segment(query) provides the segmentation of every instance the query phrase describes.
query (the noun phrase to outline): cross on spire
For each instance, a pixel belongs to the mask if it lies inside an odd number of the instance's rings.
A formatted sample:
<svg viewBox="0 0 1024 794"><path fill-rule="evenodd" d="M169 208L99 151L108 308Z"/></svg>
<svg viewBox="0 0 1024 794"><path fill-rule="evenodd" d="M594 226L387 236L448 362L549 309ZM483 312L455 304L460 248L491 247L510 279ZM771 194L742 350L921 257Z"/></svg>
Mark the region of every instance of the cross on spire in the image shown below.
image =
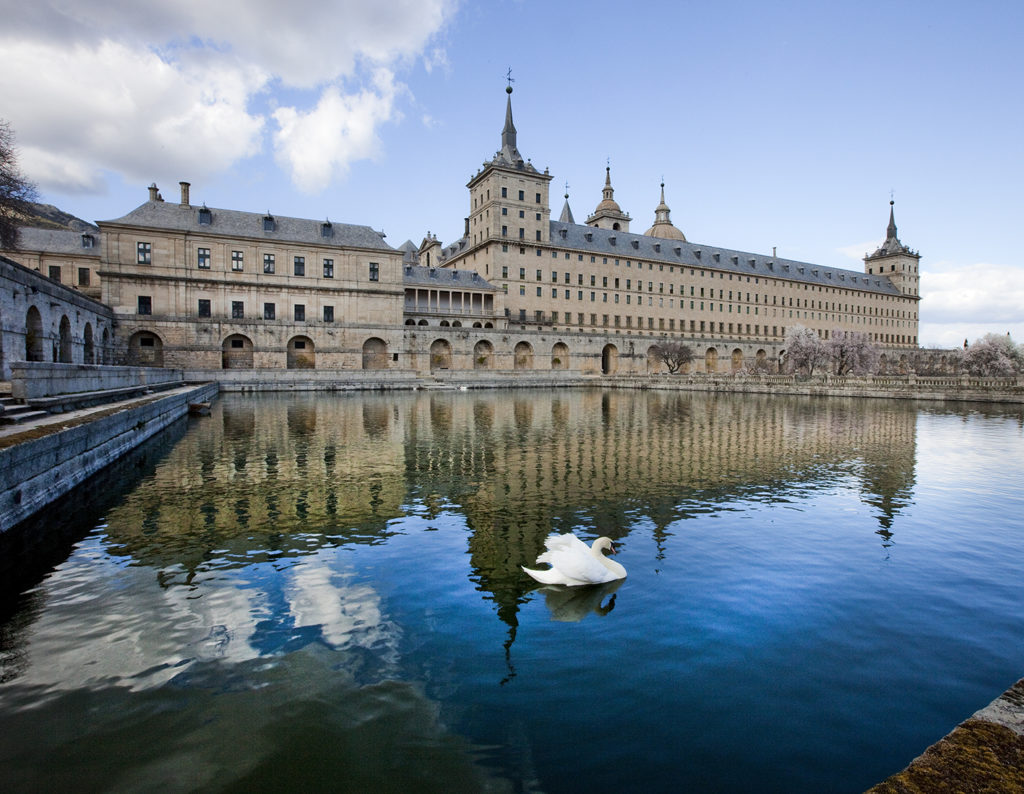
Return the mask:
<svg viewBox="0 0 1024 794"><path fill-rule="evenodd" d="M509 67L506 74L506 79L508 83L508 89L511 89L513 81L514 82L516 81L511 76L511 71L512 73L511 67Z"/></svg>

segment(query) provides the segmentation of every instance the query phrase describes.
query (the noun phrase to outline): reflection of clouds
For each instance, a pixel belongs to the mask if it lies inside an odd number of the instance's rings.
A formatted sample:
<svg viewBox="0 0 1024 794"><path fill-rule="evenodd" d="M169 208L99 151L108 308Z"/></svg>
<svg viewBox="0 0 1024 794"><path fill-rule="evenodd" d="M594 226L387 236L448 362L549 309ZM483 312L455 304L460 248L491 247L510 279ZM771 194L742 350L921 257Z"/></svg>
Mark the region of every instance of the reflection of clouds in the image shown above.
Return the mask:
<svg viewBox="0 0 1024 794"><path fill-rule="evenodd" d="M371 650L387 665L397 662L397 630L383 615L379 595L368 585L351 581L353 574L336 572L329 566L334 558L329 551L309 558L309 563L296 565L280 592L254 584L260 573L256 566L226 577L224 570L200 573L184 584L174 569L166 569L156 576L151 568L124 565L124 561L105 554L99 538L92 539L39 587L38 596L44 606L38 620L24 630L15 677L23 684L58 689L114 684L139 690L161 685L198 662L227 662L234 664L283 651L286 641L311 640L319 635L334 646L359 647ZM172 583L160 587L158 580Z"/></svg>
<svg viewBox="0 0 1024 794"><path fill-rule="evenodd" d="M285 596L296 627L318 627L324 639L335 647L356 646L381 652L382 648L387 648L385 655L388 662L397 662L397 627L384 618L378 593L365 583L352 582L352 572L338 573L327 564L332 552L323 552L312 557L303 559L302 563L295 567L285 588Z"/></svg>

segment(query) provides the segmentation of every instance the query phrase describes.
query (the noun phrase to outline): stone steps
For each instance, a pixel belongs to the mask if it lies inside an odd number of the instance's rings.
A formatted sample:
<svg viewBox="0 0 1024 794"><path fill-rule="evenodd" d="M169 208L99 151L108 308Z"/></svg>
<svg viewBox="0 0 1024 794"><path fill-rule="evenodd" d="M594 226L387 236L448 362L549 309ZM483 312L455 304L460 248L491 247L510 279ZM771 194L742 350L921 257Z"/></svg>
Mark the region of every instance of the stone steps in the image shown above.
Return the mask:
<svg viewBox="0 0 1024 794"><path fill-rule="evenodd" d="M0 398L0 424L19 424L39 418L49 416L47 411L38 409L22 403L9 396L4 396Z"/></svg>

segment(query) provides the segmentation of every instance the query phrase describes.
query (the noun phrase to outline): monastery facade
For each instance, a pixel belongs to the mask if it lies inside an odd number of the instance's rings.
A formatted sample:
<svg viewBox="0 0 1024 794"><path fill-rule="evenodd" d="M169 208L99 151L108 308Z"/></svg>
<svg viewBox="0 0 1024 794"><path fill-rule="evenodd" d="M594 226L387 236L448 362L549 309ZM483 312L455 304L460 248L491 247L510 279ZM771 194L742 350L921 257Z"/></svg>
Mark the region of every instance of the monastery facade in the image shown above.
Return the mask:
<svg viewBox="0 0 1024 794"><path fill-rule="evenodd" d="M146 202L124 216L82 230L59 232L26 231L23 249L7 254L22 265L101 300L114 314L113 360L125 363L196 369L399 369L426 372L451 369L570 371L581 374L662 371L652 348L666 338L685 342L696 352L696 371L775 370L782 355L786 329L801 324L826 338L836 330L864 332L892 360L917 349L920 256L899 242L892 208L885 241L858 272L690 242L672 222L663 187L653 224L642 234L630 231L631 218L616 202L609 168L601 200L584 224L576 223L566 197L558 220L551 219L548 172L539 172L518 150L509 87L500 149L468 182L470 211L462 238L445 246L429 233L418 247L410 241L395 249L370 227L191 205L188 183L182 182L179 202L165 201L153 184Z"/></svg>

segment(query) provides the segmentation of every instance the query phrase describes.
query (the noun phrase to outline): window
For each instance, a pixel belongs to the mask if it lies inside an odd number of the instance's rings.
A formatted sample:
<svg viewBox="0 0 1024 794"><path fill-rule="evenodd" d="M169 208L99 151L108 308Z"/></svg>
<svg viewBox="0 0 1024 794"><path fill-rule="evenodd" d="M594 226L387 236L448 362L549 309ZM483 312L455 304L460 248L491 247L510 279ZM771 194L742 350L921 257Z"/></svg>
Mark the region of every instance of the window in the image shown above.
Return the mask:
<svg viewBox="0 0 1024 794"><path fill-rule="evenodd" d="M90 286L90 272L89 268L83 268L79 267L78 270L78 286Z"/></svg>
<svg viewBox="0 0 1024 794"><path fill-rule="evenodd" d="M263 304L263 318L266 320L274 320L276 317L276 307L275 303L268 302Z"/></svg>
<svg viewBox="0 0 1024 794"><path fill-rule="evenodd" d="M152 315L152 301L151 296L146 296L140 295L137 299L137 314L142 315Z"/></svg>
<svg viewBox="0 0 1024 794"><path fill-rule="evenodd" d="M147 242L137 242L137 263L142 264L151 264L151 254L152 252L151 243Z"/></svg>
<svg viewBox="0 0 1024 794"><path fill-rule="evenodd" d="M201 247L197 249L197 265L199 269L210 269L210 249Z"/></svg>
<svg viewBox="0 0 1024 794"><path fill-rule="evenodd" d="M507 198L507 188L502 186L501 191L501 197L503 198Z"/></svg>
<svg viewBox="0 0 1024 794"><path fill-rule="evenodd" d="M321 238L329 238L333 237L333 229L332 225L329 221L325 221L321 226Z"/></svg>
<svg viewBox="0 0 1024 794"><path fill-rule="evenodd" d="M233 250L231 255L232 263L231 267L233 272L240 272L244 270L244 257L242 251Z"/></svg>
<svg viewBox="0 0 1024 794"><path fill-rule="evenodd" d="M263 272L267 274L273 274L275 271L275 255L267 253L268 254L264 254L263 265Z"/></svg>
<svg viewBox="0 0 1024 794"><path fill-rule="evenodd" d="M329 323L334 321L334 307L331 305L325 305L323 308L323 322Z"/></svg>
<svg viewBox="0 0 1024 794"><path fill-rule="evenodd" d="M535 235L536 235L536 239L537 241L541 241L541 232L540 230L536 230Z"/></svg>
<svg viewBox="0 0 1024 794"><path fill-rule="evenodd" d="M59 283L61 280L61 266L54 266L50 265L48 269L49 278Z"/></svg>
<svg viewBox="0 0 1024 794"><path fill-rule="evenodd" d="M508 267L506 266L502 266L501 278L506 279L508 278Z"/></svg>
<svg viewBox="0 0 1024 794"><path fill-rule="evenodd" d="M233 319L244 319L244 303L241 301L231 301L231 315Z"/></svg>
<svg viewBox="0 0 1024 794"><path fill-rule="evenodd" d="M519 227L519 238L521 239L525 239L525 231L523 227Z"/></svg>
<svg viewBox="0 0 1024 794"><path fill-rule="evenodd" d="M538 286L536 289L537 298L542 296L542 288Z"/></svg>
<svg viewBox="0 0 1024 794"><path fill-rule="evenodd" d="M501 233L502 237L507 236L507 225L503 225L501 228Z"/></svg>
<svg viewBox="0 0 1024 794"><path fill-rule="evenodd" d="M502 207L501 209L501 213L503 216L507 216L507 209L506 207Z"/></svg>
<svg viewBox="0 0 1024 794"><path fill-rule="evenodd" d="M198 210L198 221L200 225L212 225L212 212L206 207L204 206Z"/></svg>
<svg viewBox="0 0 1024 794"><path fill-rule="evenodd" d="M323 261L323 278L334 278L334 264L333 259L325 258Z"/></svg>
<svg viewBox="0 0 1024 794"><path fill-rule="evenodd" d="M273 216L268 215L263 218L263 230L266 232L271 232L275 230L275 221Z"/></svg>
<svg viewBox="0 0 1024 794"><path fill-rule="evenodd" d="M295 276L305 276L305 258L301 256L295 256L293 260L293 272Z"/></svg>
<svg viewBox="0 0 1024 794"><path fill-rule="evenodd" d="M305 322L305 308L304 304L294 304L294 321L299 322Z"/></svg>
<svg viewBox="0 0 1024 794"><path fill-rule="evenodd" d="M518 194L518 199L521 201L525 200L524 199L524 191L519 189Z"/></svg>
<svg viewBox="0 0 1024 794"><path fill-rule="evenodd" d="M374 282L379 281L379 263L371 262L369 264L369 280Z"/></svg>
<svg viewBox="0 0 1024 794"><path fill-rule="evenodd" d="M541 202L541 193L536 193L535 196L535 203L540 204Z"/></svg>
<svg viewBox="0 0 1024 794"><path fill-rule="evenodd" d="M198 317L203 318L211 318L211 301L208 299L198 299Z"/></svg>

